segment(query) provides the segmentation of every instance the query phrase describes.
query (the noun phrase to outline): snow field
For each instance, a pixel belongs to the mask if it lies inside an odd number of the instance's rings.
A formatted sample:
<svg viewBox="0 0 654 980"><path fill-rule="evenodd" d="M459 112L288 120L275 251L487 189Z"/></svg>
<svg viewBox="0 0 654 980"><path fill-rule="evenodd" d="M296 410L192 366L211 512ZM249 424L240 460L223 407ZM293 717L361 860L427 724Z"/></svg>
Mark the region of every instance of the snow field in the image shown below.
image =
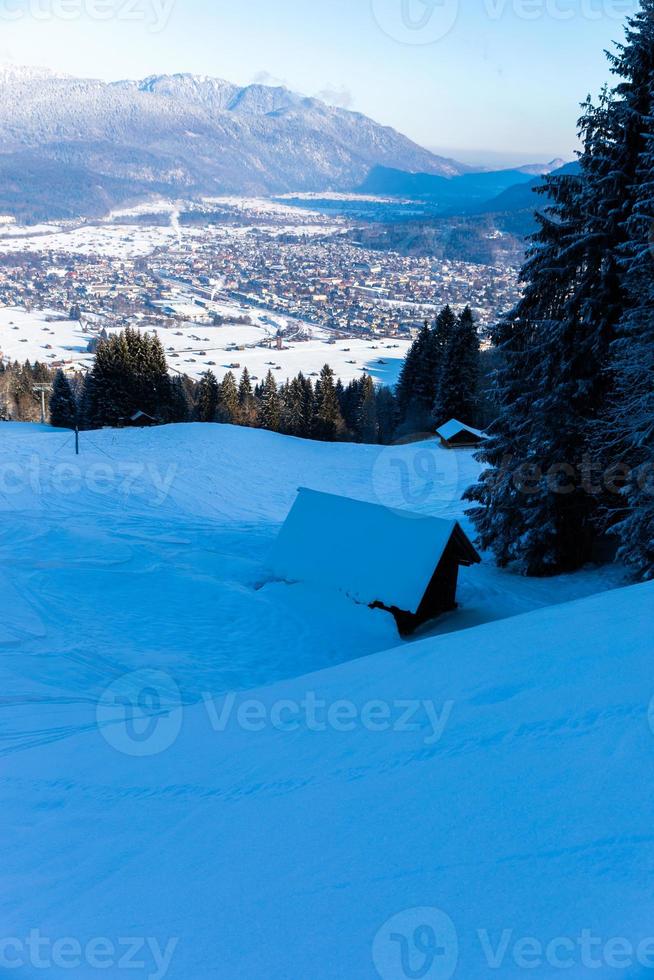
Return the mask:
<svg viewBox="0 0 654 980"><path fill-rule="evenodd" d="M139 977L397 978L427 965L431 945L416 946L416 929L435 924L441 937L428 978L522 977L519 941L535 936L542 945L589 930L602 940L592 970L579 943L573 943L571 976L614 977L606 944L621 937L636 949L652 932L650 772L654 741L649 722L652 586L613 591L619 572L593 570L544 582L522 580L486 564L461 571L461 610L427 627L413 642L400 644L391 615L309 587L265 583L265 557L300 485L442 517L463 519L460 494L479 471L470 453L449 453L434 443L387 448L309 443L262 432L208 424L82 434L82 454L75 458L70 434L37 426L0 424L0 544L1 808L3 937L19 940L20 976L40 976L24 940L33 929L51 941L41 949L53 978L73 975L53 954L54 941L68 936L82 949L74 976L98 976L88 945L102 936L114 945L103 975L119 979L120 937L141 937ZM544 951L535 976L561 976ZM645 975L634 951L630 978ZM487 942L502 960L490 968Z"/></svg>
<svg viewBox="0 0 654 980"><path fill-rule="evenodd" d="M270 369L280 384L302 371L306 375L316 375L327 362L344 383L359 377L366 371L379 383L396 384L409 345L409 341L381 338L372 340L354 339L327 344L327 332L316 328L312 340L299 342L290 340L282 351L258 346L276 332L277 326L291 322L285 317L227 303L212 303L217 312L235 317L251 315L254 326L231 324L220 327L190 320L205 311L186 302L180 305L180 314L188 316L190 321L155 330L165 349L170 370L198 379L207 370L212 370L220 381L230 369L238 377L245 366L253 377L263 380ZM16 307L0 307L0 350L6 360L35 361L58 365L63 362L68 369L90 370L94 356L86 351L94 332L85 333L79 323L63 319L61 313L46 310L29 312ZM245 350L233 349L244 346Z"/></svg>

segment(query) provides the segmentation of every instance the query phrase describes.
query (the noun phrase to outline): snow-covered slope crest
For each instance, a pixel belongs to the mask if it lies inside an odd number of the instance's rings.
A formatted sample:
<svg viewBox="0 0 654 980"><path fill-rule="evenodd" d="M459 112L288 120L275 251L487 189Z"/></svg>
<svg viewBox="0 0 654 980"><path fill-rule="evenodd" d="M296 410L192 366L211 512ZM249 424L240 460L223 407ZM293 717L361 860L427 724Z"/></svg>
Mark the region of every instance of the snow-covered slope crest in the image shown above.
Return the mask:
<svg viewBox="0 0 654 980"><path fill-rule="evenodd" d="M652 898L654 737L647 713L652 690L651 619L654 583L543 610L395 650L245 695L162 716L152 730L154 752L138 758L121 723L3 761L3 836L13 844L2 865L12 884L12 900L5 902L5 928L20 938L31 927L48 937L151 937L143 952L153 976L151 946L171 952L164 975L182 980L220 975L239 978L350 977L389 980L420 975L438 980L524 977L527 966L535 977L645 977L654 951ZM26 863L38 870L39 889L25 872Z"/></svg>

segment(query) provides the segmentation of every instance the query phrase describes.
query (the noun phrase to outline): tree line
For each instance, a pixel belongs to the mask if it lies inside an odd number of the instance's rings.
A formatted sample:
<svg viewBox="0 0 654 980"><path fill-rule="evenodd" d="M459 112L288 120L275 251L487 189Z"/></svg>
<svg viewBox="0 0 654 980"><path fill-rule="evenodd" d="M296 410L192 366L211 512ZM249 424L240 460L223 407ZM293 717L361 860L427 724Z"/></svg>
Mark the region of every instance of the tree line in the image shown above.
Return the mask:
<svg viewBox="0 0 654 980"><path fill-rule="evenodd" d="M468 493L481 544L493 551L500 566L516 563L528 575L547 575L577 569L596 556L598 541L616 540L620 556L639 578L654 578L654 32L654 0L643 0L640 10L628 20L625 40L608 58L617 83L583 104L579 126L582 143L578 171L547 178L543 188L548 200L542 210L522 274L524 297L493 332L499 360L494 389L499 415L480 457L487 467L480 480Z"/></svg>
<svg viewBox="0 0 654 980"><path fill-rule="evenodd" d="M54 426L85 429L127 425L138 412L158 423L215 422L262 428L288 435L324 441L356 441L364 443L388 443L410 432L423 432L439 412L439 422L461 412L465 421L475 421L479 344L476 326L469 308L457 318L448 306L433 324L426 324L408 353L397 391L375 383L367 372L345 386L326 364L315 381L301 373L279 385L272 370L262 381L253 381L246 367L238 380L230 370L221 381L209 370L196 382L184 375L170 376L160 339L130 328L99 341L92 370L82 379L71 379L60 371L55 375L50 403L50 418ZM414 391L426 393L419 403Z"/></svg>
<svg viewBox="0 0 654 980"><path fill-rule="evenodd" d="M271 370L262 382L254 382L246 367L238 380L230 370L220 382L212 371L207 371L197 382L184 375L171 376L168 371L164 350L157 337L128 328L99 342L92 370L83 378L71 378L62 371L55 373L49 407L51 424L55 427L89 429L127 425L140 412L137 422L151 420L156 423L215 422L261 428L297 437L329 441L391 442L396 428L396 400L391 388L376 385L367 373L346 385L336 379L330 367L325 365L315 382L301 373L291 380L279 385Z"/></svg>

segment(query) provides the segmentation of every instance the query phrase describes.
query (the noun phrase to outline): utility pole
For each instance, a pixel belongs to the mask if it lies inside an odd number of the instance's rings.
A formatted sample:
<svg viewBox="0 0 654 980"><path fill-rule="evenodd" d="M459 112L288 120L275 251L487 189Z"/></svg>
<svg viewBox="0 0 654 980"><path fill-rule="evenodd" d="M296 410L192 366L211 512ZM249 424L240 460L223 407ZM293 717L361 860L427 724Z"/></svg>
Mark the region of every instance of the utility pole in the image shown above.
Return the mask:
<svg viewBox="0 0 654 980"><path fill-rule="evenodd" d="M47 392L50 392L51 388L51 384L36 384L33 389L35 393L40 394L41 410L41 424L46 425L46 411L45 396Z"/></svg>

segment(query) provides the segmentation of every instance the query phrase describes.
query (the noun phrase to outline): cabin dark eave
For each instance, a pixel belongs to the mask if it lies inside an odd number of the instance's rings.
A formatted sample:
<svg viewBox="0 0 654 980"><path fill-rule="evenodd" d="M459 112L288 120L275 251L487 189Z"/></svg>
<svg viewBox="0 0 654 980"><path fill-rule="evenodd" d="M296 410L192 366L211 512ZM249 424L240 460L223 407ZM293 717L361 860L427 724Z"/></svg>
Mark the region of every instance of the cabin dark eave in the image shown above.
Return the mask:
<svg viewBox="0 0 654 980"><path fill-rule="evenodd" d="M438 562L428 585L415 612L404 610L378 602L372 603L370 607L385 610L393 615L401 635L408 636L425 623L457 608L456 596L458 583L458 571L460 566L469 567L482 561L480 556L458 522L455 522L448 542Z"/></svg>
<svg viewBox="0 0 654 980"><path fill-rule="evenodd" d="M481 563L481 557L472 543L457 521L451 538L455 541L459 553L458 563L466 567Z"/></svg>

